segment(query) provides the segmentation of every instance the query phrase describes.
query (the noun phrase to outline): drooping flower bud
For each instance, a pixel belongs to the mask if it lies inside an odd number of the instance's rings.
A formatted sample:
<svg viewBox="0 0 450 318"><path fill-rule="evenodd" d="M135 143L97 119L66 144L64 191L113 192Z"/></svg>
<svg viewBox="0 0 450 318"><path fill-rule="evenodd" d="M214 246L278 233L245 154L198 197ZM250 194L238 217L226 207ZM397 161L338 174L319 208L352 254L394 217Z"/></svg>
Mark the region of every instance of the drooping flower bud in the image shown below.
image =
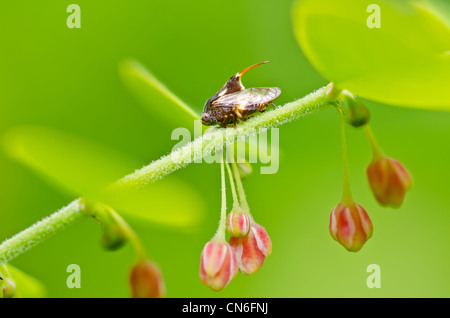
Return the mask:
<svg viewBox="0 0 450 318"><path fill-rule="evenodd" d="M113 251L118 249L124 245L128 239L127 235L122 225L120 225L116 218L116 216L120 218L115 210L109 206L103 203L99 202L91 201L85 197L80 198L80 203L83 207L84 212L93 217L103 225L103 231L101 239L101 244L104 249Z"/></svg>
<svg viewBox="0 0 450 318"><path fill-rule="evenodd" d="M165 293L165 286L163 278L161 272L156 264L148 260L147 261L138 263L133 266L131 271L130 278L130 283L132 295L133 298L160 298L164 297Z"/></svg>
<svg viewBox="0 0 450 318"><path fill-rule="evenodd" d="M360 127L368 123L370 119L370 113L366 106L363 105L357 98L347 91L345 92L347 93L342 95L347 106L347 110L345 114L345 121L354 127Z"/></svg>
<svg viewBox="0 0 450 318"><path fill-rule="evenodd" d="M215 291L220 291L232 281L236 275L237 271L237 266L235 254L228 243L215 239L213 239L207 243L204 248L201 255L200 270L200 279L205 285Z"/></svg>
<svg viewBox="0 0 450 318"><path fill-rule="evenodd" d="M107 225L106 225L104 229L104 231L101 238L101 243L104 249L113 251L118 249L123 246L127 239L126 235L123 230L118 224L111 223Z"/></svg>
<svg viewBox="0 0 450 318"><path fill-rule="evenodd" d="M400 207L403 202L406 193L412 186L412 177L405 167L398 161L392 158L383 156L378 158L374 158L367 169L367 174L370 186L375 197L382 206Z"/></svg>
<svg viewBox="0 0 450 318"><path fill-rule="evenodd" d="M349 251L355 252L361 249L364 244L373 234L373 225L367 213L363 207L353 202L348 204L341 202L331 211L329 228L331 236Z"/></svg>
<svg viewBox="0 0 450 318"><path fill-rule="evenodd" d="M272 250L272 242L264 227L252 221L248 234L244 238L231 237L229 242L236 256L236 257L240 271L245 275L249 275L255 273L263 265L265 258L271 254Z"/></svg>
<svg viewBox="0 0 450 318"><path fill-rule="evenodd" d="M250 220L249 216L245 213L241 207L236 205L229 214L227 218L227 230L230 235L234 237L245 237L249 231L250 225Z"/></svg>

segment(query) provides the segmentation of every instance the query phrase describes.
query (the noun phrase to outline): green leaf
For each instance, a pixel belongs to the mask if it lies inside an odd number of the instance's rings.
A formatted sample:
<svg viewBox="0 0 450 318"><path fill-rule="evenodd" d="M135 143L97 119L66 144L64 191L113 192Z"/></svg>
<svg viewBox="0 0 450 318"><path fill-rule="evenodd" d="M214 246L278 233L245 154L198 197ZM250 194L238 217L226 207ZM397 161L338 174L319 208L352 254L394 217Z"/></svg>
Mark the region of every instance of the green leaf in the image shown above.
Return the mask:
<svg viewBox="0 0 450 318"><path fill-rule="evenodd" d="M99 196L100 201L107 203L119 211L123 211L125 216L138 220L143 220L190 230L199 225L204 218L206 209L201 195L191 186L172 175L152 183L141 189L135 189L115 191L103 193Z"/></svg>
<svg viewBox="0 0 450 318"><path fill-rule="evenodd" d="M423 5L427 6L427 10L431 11L447 24L450 28L450 2L447 0L422 0L424 1Z"/></svg>
<svg viewBox="0 0 450 318"><path fill-rule="evenodd" d="M137 218L162 224L178 227L186 227L190 228L202 221L205 210L201 196L189 185L173 176L157 182L141 190L127 191L111 195L102 190L108 185L116 181L144 164L135 159L96 143L85 140L79 137L48 128L36 126L15 127L3 136L3 144L8 154L31 168L51 182L71 192L107 203L124 214Z"/></svg>
<svg viewBox="0 0 450 318"><path fill-rule="evenodd" d="M305 54L317 70L325 77L339 86L365 98L392 104L412 107L442 109L450 109L450 99L447 91L450 86L450 29L445 19L435 14L436 10L430 4L434 1L382 0L376 2L380 8L380 28L368 28L367 21L373 11L367 12L367 8L374 1L360 0L303 0L297 2L293 10L293 20L295 35Z"/></svg>
<svg viewBox="0 0 450 318"><path fill-rule="evenodd" d="M2 137L3 145L10 156L20 161L39 173L44 178L78 195L89 195L117 180L129 173L142 164L137 160L99 144L87 141L74 135L40 126L21 126L10 130Z"/></svg>
<svg viewBox="0 0 450 318"><path fill-rule="evenodd" d="M164 119L168 122L177 126L192 127L193 123L193 119L198 120L201 116L173 93L139 62L132 60L126 60L119 64L119 73L124 83L137 97L143 101L149 111L154 115L154 120Z"/></svg>

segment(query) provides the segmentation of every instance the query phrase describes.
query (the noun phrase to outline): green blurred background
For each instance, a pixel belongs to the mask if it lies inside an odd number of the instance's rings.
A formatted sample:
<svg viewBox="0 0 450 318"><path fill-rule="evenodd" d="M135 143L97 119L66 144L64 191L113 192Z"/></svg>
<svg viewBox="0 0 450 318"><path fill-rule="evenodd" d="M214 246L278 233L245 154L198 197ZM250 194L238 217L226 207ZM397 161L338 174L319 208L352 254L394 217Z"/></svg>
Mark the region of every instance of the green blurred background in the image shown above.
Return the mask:
<svg viewBox="0 0 450 318"><path fill-rule="evenodd" d="M198 277L199 258L202 248L215 232L220 211L220 188L218 165L194 164L174 173L201 194L207 209L207 217L196 231L180 232L170 228L128 219L148 248L150 256L162 267L169 297L450 297L450 195L450 124L450 113L399 108L367 101L372 114L372 127L387 154L402 161L411 171L415 184L399 210L380 208L372 197L365 175L365 169L371 158L370 148L362 130L348 128L351 183L356 201L366 208L374 224L374 235L359 253L350 253L333 240L328 231L329 213L341 196L342 177L339 126L336 111L330 109L280 127L281 156L279 173L272 175L253 174L244 184L252 212L258 222L266 227L273 242L273 252L259 272L249 277L239 276L219 294L203 286ZM242 68L264 60L272 62L247 74L244 79L244 86L277 86L283 88L278 105L300 97L328 83L307 61L293 36L290 15L291 1L234 0L230 1L181 1L76 1L81 8L81 29L68 29L66 8L72 1L40 1L2 2L0 13L1 48L0 53L0 134L20 125L40 125L70 133L137 157L143 165L168 153L176 142L169 139L173 127L161 122L130 94L119 78L118 65L125 58L135 58L147 67L174 92L199 112L207 98L214 94L229 77ZM47 287L49 297L129 297L127 278L134 256L130 245L116 252L105 252L100 245L100 226L92 220L85 219L14 260L12 264L42 281ZM8 238L68 203L78 196L57 187L23 165L12 160L2 151L0 155L0 239ZM381 265L381 289L366 288L366 269L369 264ZM73 263L81 266L81 289L66 288L67 266Z"/></svg>

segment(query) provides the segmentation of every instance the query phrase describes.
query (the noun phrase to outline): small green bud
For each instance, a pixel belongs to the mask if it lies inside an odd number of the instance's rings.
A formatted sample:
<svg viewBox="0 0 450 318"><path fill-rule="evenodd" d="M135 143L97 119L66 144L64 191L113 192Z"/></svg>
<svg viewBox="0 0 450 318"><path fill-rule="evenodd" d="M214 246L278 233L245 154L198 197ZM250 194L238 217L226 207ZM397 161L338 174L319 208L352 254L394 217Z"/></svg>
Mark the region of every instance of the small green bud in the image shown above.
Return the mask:
<svg viewBox="0 0 450 318"><path fill-rule="evenodd" d="M97 202L88 204L86 210L91 215L103 225L103 233L101 239L101 244L104 249L112 251L116 250L123 246L126 241L128 236L125 231L122 227L117 221L114 216L115 212L111 207L102 203Z"/></svg>
<svg viewBox="0 0 450 318"><path fill-rule="evenodd" d="M348 123L354 127L360 127L368 123L370 118L370 113L368 109L360 102L353 96L349 94L343 94L344 100L347 107L347 111L345 113L344 117L347 123Z"/></svg>
<svg viewBox="0 0 450 318"><path fill-rule="evenodd" d="M101 243L103 248L107 250L113 251L116 250L120 248L126 243L127 239L126 235L123 231L121 227L116 224L111 223L106 226L105 225L104 231L101 238Z"/></svg>
<svg viewBox="0 0 450 318"><path fill-rule="evenodd" d="M253 171L252 165L246 160L244 163L237 163L238 170L240 175L241 179L244 179L250 175Z"/></svg>

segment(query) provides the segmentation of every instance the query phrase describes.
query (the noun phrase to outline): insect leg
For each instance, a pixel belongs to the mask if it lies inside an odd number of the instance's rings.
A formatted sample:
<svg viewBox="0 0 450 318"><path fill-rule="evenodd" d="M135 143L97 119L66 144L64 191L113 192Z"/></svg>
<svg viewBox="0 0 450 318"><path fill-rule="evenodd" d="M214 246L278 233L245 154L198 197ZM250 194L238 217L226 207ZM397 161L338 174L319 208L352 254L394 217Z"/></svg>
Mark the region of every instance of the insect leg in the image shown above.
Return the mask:
<svg viewBox="0 0 450 318"><path fill-rule="evenodd" d="M235 127L233 128L237 128L238 119L236 115L232 116L231 116L230 120L230 124L231 124Z"/></svg>
<svg viewBox="0 0 450 318"><path fill-rule="evenodd" d="M276 108L279 108L281 106L277 106L272 102L270 102L270 106L271 105Z"/></svg>
<svg viewBox="0 0 450 318"><path fill-rule="evenodd" d="M263 111L264 113L266 109L268 105L268 104L260 104L258 107L258 111L262 113Z"/></svg>
<svg viewBox="0 0 450 318"><path fill-rule="evenodd" d="M234 111L237 116L240 120L245 121L248 119L243 117L243 116L238 109L234 109L236 110Z"/></svg>

